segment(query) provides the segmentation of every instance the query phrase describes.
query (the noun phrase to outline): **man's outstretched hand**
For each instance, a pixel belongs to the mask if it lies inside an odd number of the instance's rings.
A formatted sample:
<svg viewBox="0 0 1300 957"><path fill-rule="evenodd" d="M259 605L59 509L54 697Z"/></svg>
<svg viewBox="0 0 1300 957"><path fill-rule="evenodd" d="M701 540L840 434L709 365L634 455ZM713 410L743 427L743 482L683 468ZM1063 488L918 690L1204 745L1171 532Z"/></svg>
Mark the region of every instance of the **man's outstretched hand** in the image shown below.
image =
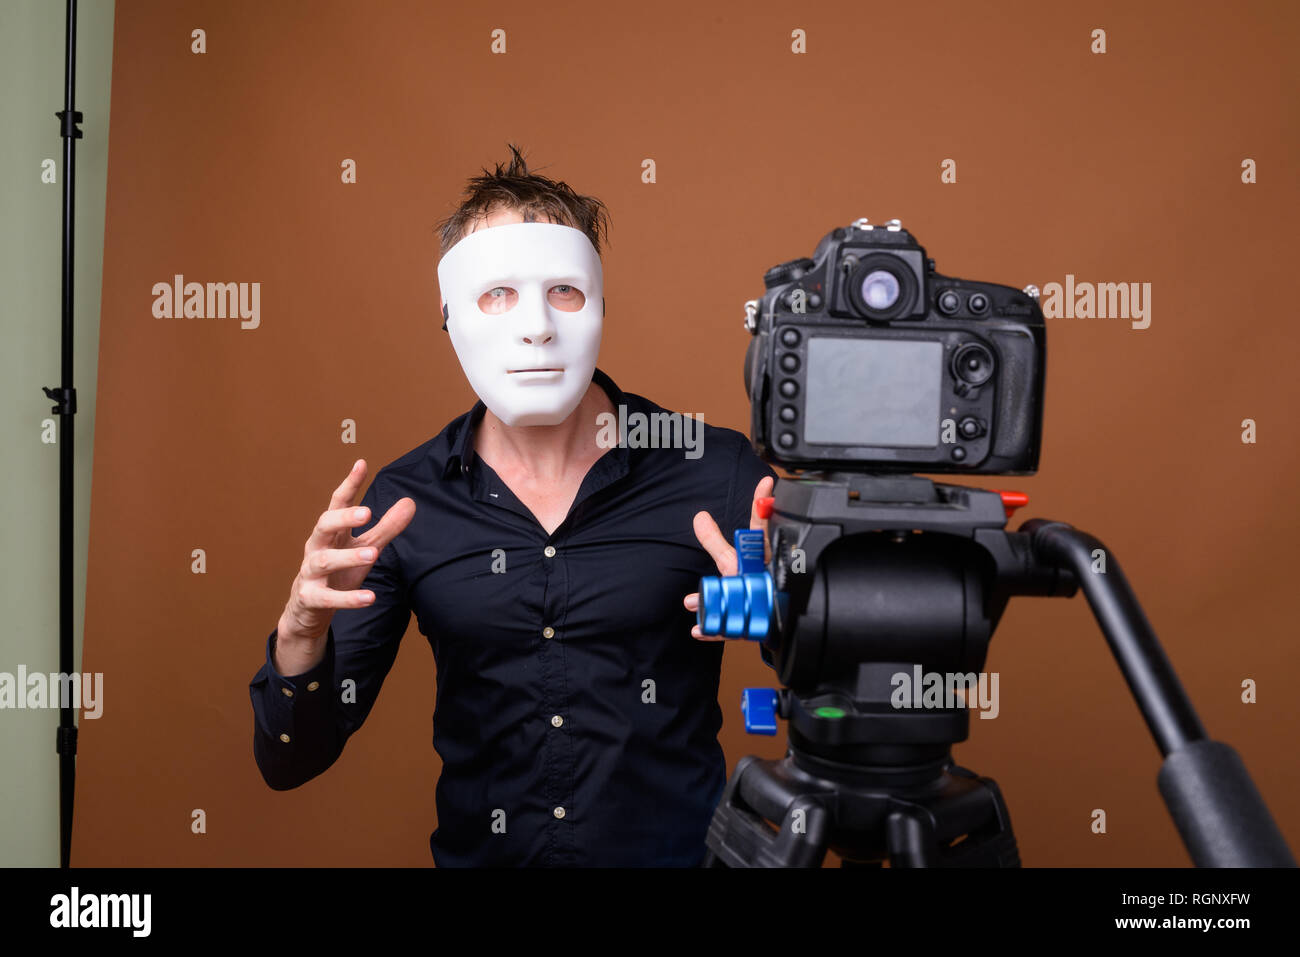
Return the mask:
<svg viewBox="0 0 1300 957"><path fill-rule="evenodd" d="M384 548L408 526L415 513L415 501L407 496L395 502L375 525L355 538L351 530L366 523L371 518L369 507L352 505L368 471L365 459L357 460L343 482L335 489L328 508L320 516L304 548L304 557L279 623L273 663L281 674L294 675L305 673L324 657L329 627L336 609L365 607L374 603L375 593L360 588Z"/></svg>
<svg viewBox="0 0 1300 957"><path fill-rule="evenodd" d="M738 562L734 546L724 537L715 521L707 511L699 511L693 518L693 528L697 539L713 558L720 576L730 576L737 574ZM765 560L769 552L767 533L768 519L760 517L758 500L771 496L775 481L769 476L765 476L756 486L752 503L749 528L763 531ZM703 635L697 622L692 628L692 637L705 641L717 641L726 640L722 635L710 636ZM699 592L684 596L684 606L691 612L698 612Z"/></svg>

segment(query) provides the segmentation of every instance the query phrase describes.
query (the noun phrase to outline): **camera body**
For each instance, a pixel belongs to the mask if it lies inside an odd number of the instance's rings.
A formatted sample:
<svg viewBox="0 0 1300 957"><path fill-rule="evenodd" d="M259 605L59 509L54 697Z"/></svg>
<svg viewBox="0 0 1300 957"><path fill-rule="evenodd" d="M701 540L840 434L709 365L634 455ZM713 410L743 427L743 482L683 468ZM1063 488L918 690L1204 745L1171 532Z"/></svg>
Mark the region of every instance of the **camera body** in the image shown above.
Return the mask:
<svg viewBox="0 0 1300 957"><path fill-rule="evenodd" d="M812 256L776 265L766 272L764 298L746 304L746 327L753 335L745 360L745 382L752 409L751 437L759 453L770 462L790 469L991 474L1031 474L1036 471L1041 443L1046 329L1035 291L942 276L919 243L895 219L880 227L858 220L823 237Z"/></svg>

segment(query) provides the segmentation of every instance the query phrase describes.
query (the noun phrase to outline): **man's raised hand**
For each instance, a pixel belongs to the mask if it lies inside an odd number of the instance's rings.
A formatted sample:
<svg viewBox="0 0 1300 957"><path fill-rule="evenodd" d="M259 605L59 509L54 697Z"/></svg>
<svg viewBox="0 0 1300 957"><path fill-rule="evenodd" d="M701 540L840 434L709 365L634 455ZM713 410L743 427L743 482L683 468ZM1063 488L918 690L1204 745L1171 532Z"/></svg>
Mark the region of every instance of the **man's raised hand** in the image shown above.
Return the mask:
<svg viewBox="0 0 1300 957"><path fill-rule="evenodd" d="M279 624L277 645L318 641L326 635L335 609L369 606L375 599L374 593L359 588L382 550L409 524L415 512L415 502L408 496L397 501L374 526L355 538L350 530L366 523L370 517L370 509L351 505L367 474L365 459L355 462L349 474L334 491L328 509L321 514L304 548L304 558Z"/></svg>
<svg viewBox="0 0 1300 957"><path fill-rule="evenodd" d="M738 562L734 546L724 537L712 516L706 511L699 511L693 518L693 528L697 539L713 558L720 575L729 577L738 573ZM751 507L750 528L763 531L765 559L769 551L767 536L768 520L760 515L759 500L770 496L775 483L771 476L764 476L756 486ZM692 628L691 635L698 640L717 641L726 640L722 635L710 636L703 635L697 622ZM683 599L684 606L691 612L698 612L699 593L691 593Z"/></svg>

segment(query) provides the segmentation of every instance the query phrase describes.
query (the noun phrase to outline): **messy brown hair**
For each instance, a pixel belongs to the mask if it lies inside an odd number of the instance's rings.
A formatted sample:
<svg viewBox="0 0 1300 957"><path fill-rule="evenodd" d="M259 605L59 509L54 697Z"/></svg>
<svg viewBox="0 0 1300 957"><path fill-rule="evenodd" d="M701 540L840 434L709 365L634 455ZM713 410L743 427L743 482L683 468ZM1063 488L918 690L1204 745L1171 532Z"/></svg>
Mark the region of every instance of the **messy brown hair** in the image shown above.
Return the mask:
<svg viewBox="0 0 1300 957"><path fill-rule="evenodd" d="M530 171L518 148L512 142L508 146L512 155L508 165L496 164L492 173L483 167L483 174L469 179L460 206L436 226L440 236L440 257L465 236L475 222L499 208L520 210L525 222L536 222L540 217L581 230L586 234L599 254L608 237L609 223L608 210L598 198L578 194L566 183L547 178Z"/></svg>

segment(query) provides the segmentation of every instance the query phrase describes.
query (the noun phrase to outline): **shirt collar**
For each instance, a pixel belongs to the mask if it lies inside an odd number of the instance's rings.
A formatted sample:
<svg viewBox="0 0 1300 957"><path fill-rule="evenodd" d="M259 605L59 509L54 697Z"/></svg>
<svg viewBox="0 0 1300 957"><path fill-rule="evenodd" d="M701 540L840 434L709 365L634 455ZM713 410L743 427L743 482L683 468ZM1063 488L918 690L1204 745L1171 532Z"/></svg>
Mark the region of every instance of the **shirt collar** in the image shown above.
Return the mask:
<svg viewBox="0 0 1300 957"><path fill-rule="evenodd" d="M443 470L443 478L447 478L457 472L468 473L474 457L472 438L486 410L486 404L480 399L468 413L462 417L463 421L458 428ZM628 398L610 377L597 367L593 374L592 380L605 390L616 410L621 406L628 406Z"/></svg>

